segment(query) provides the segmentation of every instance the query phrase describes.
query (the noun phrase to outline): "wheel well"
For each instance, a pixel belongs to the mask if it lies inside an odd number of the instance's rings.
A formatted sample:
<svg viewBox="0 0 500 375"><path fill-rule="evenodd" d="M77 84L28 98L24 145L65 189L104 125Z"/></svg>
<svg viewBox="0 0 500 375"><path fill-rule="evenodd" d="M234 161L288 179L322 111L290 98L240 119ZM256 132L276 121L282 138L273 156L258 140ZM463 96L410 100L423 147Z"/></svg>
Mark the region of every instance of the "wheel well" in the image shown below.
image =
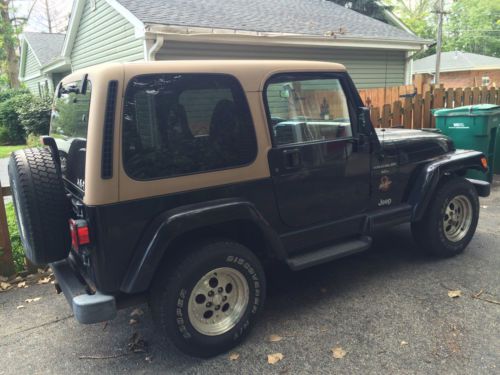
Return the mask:
<svg viewBox="0 0 500 375"><path fill-rule="evenodd" d="M273 253L271 248L258 225L249 220L237 220L214 225L206 226L185 232L177 237L168 245L164 257L171 257L175 254L185 254L181 252L190 245L201 240L211 238L223 238L230 239L247 247L262 261L273 257Z"/></svg>

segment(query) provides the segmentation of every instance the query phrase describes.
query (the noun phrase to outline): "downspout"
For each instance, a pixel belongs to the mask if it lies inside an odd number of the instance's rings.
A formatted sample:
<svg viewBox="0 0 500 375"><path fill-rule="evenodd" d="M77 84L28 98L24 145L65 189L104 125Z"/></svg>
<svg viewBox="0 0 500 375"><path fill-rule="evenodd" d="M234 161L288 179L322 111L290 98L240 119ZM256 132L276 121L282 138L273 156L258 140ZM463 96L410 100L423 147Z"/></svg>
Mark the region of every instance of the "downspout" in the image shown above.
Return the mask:
<svg viewBox="0 0 500 375"><path fill-rule="evenodd" d="M148 61L155 61L156 59L156 53L160 50L164 43L164 37L161 35L156 35L156 38L154 43L148 51Z"/></svg>

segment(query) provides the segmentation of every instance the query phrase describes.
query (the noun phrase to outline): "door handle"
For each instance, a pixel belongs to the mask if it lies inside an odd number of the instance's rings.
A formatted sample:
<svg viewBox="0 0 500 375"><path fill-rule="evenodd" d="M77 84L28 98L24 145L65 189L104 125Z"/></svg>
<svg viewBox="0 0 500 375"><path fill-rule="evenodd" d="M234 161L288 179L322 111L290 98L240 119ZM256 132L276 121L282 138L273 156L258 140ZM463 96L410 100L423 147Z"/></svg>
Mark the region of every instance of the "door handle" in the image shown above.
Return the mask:
<svg viewBox="0 0 500 375"><path fill-rule="evenodd" d="M299 167L302 163L302 159L300 149L296 148L297 149L287 149L283 150L284 168L287 169L293 169Z"/></svg>

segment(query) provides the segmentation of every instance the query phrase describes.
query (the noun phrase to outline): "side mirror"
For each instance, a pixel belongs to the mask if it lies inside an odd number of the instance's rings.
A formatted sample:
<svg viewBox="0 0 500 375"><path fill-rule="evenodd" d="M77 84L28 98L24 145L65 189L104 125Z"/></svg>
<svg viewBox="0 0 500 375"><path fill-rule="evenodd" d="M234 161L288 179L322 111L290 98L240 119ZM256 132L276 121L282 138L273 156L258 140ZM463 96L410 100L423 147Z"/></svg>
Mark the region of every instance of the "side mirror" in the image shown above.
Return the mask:
<svg viewBox="0 0 500 375"><path fill-rule="evenodd" d="M359 132L368 135L370 134L370 125L369 127L370 121L370 109L366 107L359 107L358 110L358 120Z"/></svg>

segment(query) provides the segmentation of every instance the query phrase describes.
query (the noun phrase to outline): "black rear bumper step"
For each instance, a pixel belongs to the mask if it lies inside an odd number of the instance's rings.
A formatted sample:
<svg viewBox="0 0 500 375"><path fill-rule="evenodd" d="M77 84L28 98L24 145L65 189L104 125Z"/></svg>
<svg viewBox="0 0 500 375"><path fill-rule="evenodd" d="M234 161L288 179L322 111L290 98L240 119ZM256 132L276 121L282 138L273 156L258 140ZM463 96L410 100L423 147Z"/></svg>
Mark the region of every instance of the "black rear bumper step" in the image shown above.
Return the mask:
<svg viewBox="0 0 500 375"><path fill-rule="evenodd" d="M322 248L315 251L300 255L295 256L287 260L288 265L292 270L297 271L336 259L367 250L372 245L372 238L368 236L363 236L358 238Z"/></svg>
<svg viewBox="0 0 500 375"><path fill-rule="evenodd" d="M97 292L93 294L88 293L88 286L77 276L67 260L63 260L49 264L54 273L58 284L65 296L73 311L74 315L78 322L85 324L91 324L110 320L116 317L117 310L115 297Z"/></svg>

